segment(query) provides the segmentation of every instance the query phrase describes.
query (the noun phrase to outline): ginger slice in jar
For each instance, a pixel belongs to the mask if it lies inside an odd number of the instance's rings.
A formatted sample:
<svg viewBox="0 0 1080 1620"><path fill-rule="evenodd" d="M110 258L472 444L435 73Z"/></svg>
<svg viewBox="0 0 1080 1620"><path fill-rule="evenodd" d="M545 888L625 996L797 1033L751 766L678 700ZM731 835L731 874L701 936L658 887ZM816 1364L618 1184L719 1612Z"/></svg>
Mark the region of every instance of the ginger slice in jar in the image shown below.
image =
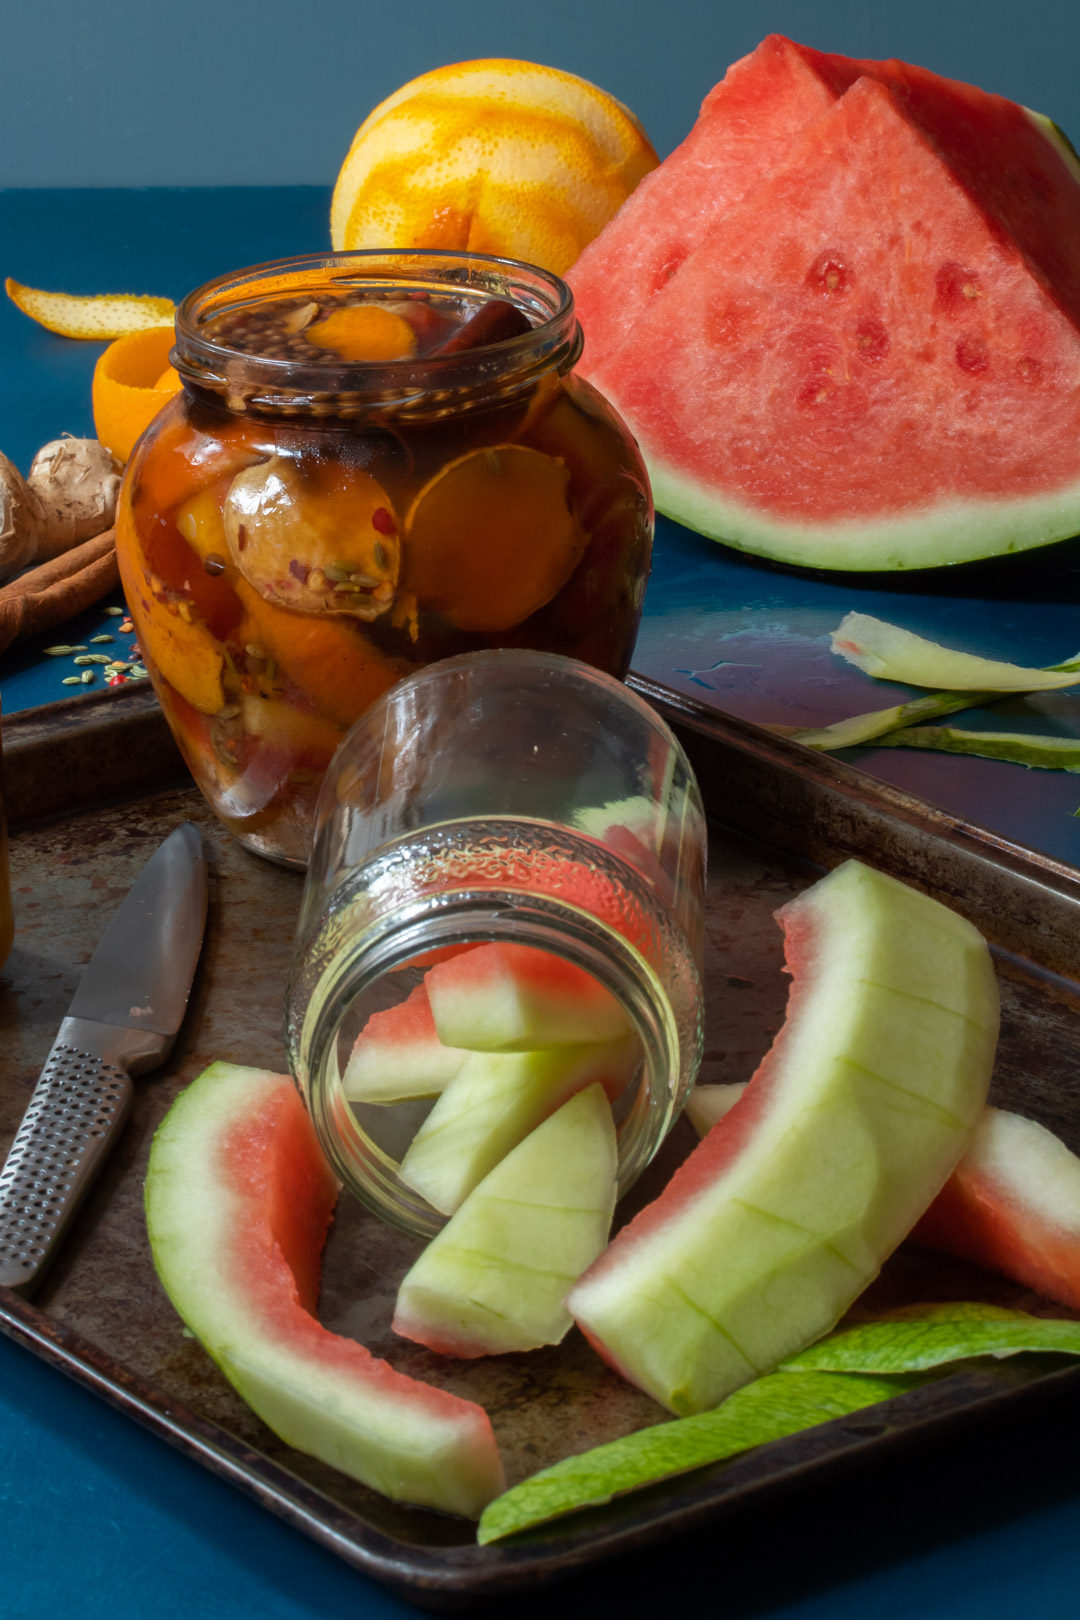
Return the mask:
<svg viewBox="0 0 1080 1620"><path fill-rule="evenodd" d="M397 522L389 496L369 473L361 469L322 465L307 470L285 456L275 455L238 474L227 491L223 513L225 536L231 558L244 578L269 602L308 613L347 615L370 621L387 611L393 601L398 577L400 548Z"/></svg>
<svg viewBox="0 0 1080 1620"><path fill-rule="evenodd" d="M468 453L445 466L418 494L406 518L402 578L403 588L415 595L422 609L436 612L460 630L490 633L509 630L546 604L570 578L586 549L587 537L567 504L569 473L562 459L517 444L501 444Z"/></svg>
<svg viewBox="0 0 1080 1620"><path fill-rule="evenodd" d="M346 361L373 362L390 361L413 357L417 348L417 337L413 326L400 314L380 304L354 304L341 306L304 329L304 336L312 344Z"/></svg>

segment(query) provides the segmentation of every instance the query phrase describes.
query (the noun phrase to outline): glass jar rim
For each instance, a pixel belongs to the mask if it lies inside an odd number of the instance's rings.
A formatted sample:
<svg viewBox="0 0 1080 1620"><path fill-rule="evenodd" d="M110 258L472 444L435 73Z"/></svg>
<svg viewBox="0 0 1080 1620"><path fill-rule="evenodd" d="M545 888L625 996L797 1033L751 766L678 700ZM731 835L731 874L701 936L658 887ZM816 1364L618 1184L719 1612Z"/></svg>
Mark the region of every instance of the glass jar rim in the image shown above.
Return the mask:
<svg viewBox="0 0 1080 1620"><path fill-rule="evenodd" d="M568 372L581 353L582 339L569 286L552 272L524 262L463 251L427 249L362 249L345 252L300 255L231 271L191 291L177 308L174 363L186 385L219 396L231 410L356 415L375 408L383 413L428 415L434 399L442 410L494 394L501 398L533 385L542 371ZM331 360L307 363L286 357L253 354L230 346L206 334L207 321L246 303L359 284L416 292L417 288L452 289L481 302L497 296L515 304L531 320L528 332L450 354L382 361Z"/></svg>

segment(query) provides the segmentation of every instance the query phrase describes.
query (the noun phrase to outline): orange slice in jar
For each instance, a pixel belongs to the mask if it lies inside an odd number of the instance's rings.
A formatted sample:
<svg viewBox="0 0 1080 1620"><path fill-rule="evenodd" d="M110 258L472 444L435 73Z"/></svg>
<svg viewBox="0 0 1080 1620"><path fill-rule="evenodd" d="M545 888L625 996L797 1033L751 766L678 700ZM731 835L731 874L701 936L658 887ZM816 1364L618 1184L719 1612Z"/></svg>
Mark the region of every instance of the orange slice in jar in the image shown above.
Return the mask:
<svg viewBox="0 0 1080 1620"><path fill-rule="evenodd" d="M166 608L152 614L139 629L140 649L167 682L172 686L200 713L215 715L224 705L223 679L223 656L208 628L198 620L184 618L178 609Z"/></svg>
<svg viewBox="0 0 1080 1620"><path fill-rule="evenodd" d="M234 475L272 453L271 429L255 420L223 415L205 433L185 417L168 419L156 424L151 454L139 456L134 464L132 501L158 515L165 515L226 474Z"/></svg>
<svg viewBox="0 0 1080 1620"><path fill-rule="evenodd" d="M223 504L224 531L230 557L241 574L269 602L307 613L348 616L370 621L386 612L394 602L400 555L398 526L389 497L373 477L362 469L326 465L305 467L286 456L275 455L236 475Z"/></svg>
<svg viewBox="0 0 1080 1620"><path fill-rule="evenodd" d="M587 537L567 504L568 470L563 460L517 444L501 444L469 453L447 464L418 494L407 516L404 533L402 583L424 609L436 612L459 629L484 633L502 632L519 624L551 600L572 575L587 548Z"/></svg>
<svg viewBox="0 0 1080 1620"><path fill-rule="evenodd" d="M404 659L387 657L366 641L359 628L343 620L291 613L267 602L244 578L236 580L236 589L246 612L237 634L244 647L253 647L275 663L291 684L310 702L314 710L344 731L368 706L414 666Z"/></svg>
<svg viewBox="0 0 1080 1620"><path fill-rule="evenodd" d="M215 715L224 705L224 657L220 646L205 623L185 609L187 604L167 601L128 549L122 561L121 570L125 594L136 624L140 652L148 664L198 712L205 715Z"/></svg>
<svg viewBox="0 0 1080 1620"><path fill-rule="evenodd" d="M413 327L399 314L380 304L355 304L341 306L305 329L304 336L311 343L348 361L391 361L410 357L416 352L417 340Z"/></svg>

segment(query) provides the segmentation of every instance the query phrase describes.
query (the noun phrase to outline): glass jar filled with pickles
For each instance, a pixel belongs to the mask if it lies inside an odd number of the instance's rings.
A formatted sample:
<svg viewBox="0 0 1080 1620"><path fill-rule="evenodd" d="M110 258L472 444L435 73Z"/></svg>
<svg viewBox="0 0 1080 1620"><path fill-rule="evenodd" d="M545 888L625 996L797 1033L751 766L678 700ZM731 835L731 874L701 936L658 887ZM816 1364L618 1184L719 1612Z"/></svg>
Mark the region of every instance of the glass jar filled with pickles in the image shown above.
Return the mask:
<svg viewBox="0 0 1080 1620"><path fill-rule="evenodd" d="M569 290L556 276L523 264L459 253L369 251L287 261L226 276L190 294L178 311L174 360L185 385L140 441L127 467L116 523L121 572L142 655L170 726L197 782L219 817L248 848L299 868L308 862L317 792L332 754L354 720L398 679L435 660L484 648L513 647L563 653L621 678L628 668L650 563L653 511L645 468L626 427L598 393L572 373L582 343Z"/></svg>

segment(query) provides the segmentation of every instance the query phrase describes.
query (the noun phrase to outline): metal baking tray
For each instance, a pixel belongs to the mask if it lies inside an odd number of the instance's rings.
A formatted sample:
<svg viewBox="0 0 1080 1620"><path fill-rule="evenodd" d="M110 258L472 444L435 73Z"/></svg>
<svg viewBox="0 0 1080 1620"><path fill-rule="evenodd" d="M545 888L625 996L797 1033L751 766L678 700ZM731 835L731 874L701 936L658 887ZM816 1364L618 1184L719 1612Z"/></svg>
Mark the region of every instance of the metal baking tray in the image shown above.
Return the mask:
<svg viewBox="0 0 1080 1620"><path fill-rule="evenodd" d="M33 1304L0 1288L0 1329L355 1566L425 1608L456 1608L542 1586L776 1496L969 1424L1080 1388L1080 1370L1046 1357L967 1365L922 1390L483 1549L466 1522L393 1503L279 1442L241 1402L176 1317L154 1276L142 1216L142 1184L152 1134L178 1091L214 1058L284 1069L280 1008L302 879L244 852L219 828L188 779L150 692L135 689L49 705L4 722L4 756L17 932L0 999L0 1155L10 1141L82 969L107 920L157 842L182 818L204 826L212 860L212 887L207 939L189 1017L166 1068L137 1083L136 1106L123 1138ZM970 917L992 942L1001 983L1004 1021L992 1099L1038 1118L1080 1149L1080 874L820 757L641 679L632 682L677 729L696 767L712 820L707 927L708 1027L702 1081L748 1079L783 1019L787 990L775 910L825 869L852 853L921 887ZM396 1283L416 1253L415 1243L344 1201L327 1246L320 1317L332 1330L352 1334L402 1369L482 1402L491 1415L512 1482L567 1455L668 1416L602 1365L576 1332L552 1350L456 1364L395 1338L389 1326ZM870 1297L882 1306L927 1299L980 1298L1063 1315L1015 1285L907 1245L887 1264ZM657 1190L693 1140L681 1122L627 1203L634 1207Z"/></svg>

